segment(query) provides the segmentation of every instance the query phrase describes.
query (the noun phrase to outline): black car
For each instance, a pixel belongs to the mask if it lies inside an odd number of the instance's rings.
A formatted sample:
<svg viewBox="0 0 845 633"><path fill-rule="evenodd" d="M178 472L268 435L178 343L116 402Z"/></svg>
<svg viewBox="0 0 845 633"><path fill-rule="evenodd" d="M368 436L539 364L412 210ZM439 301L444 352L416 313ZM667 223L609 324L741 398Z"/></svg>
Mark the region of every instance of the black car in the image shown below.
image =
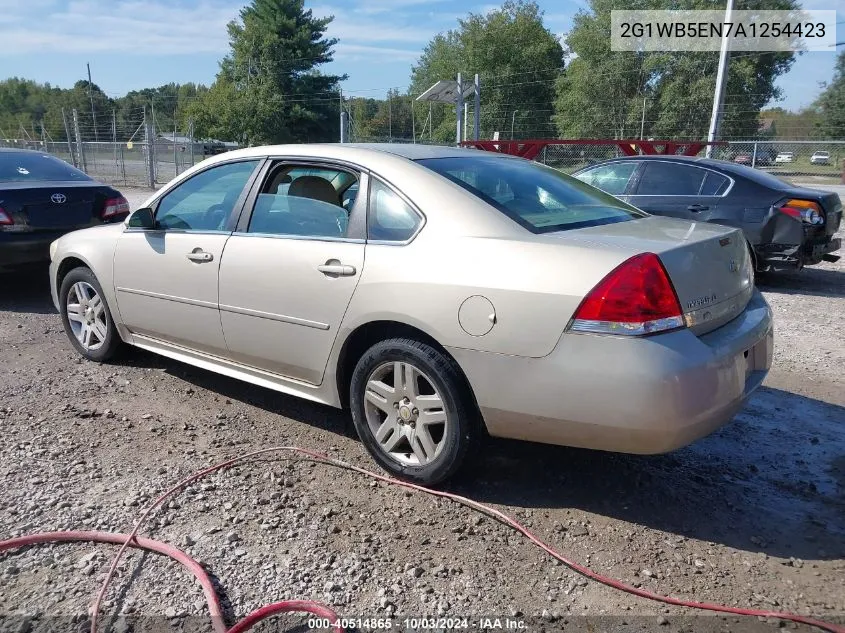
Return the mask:
<svg viewBox="0 0 845 633"><path fill-rule="evenodd" d="M102 224L124 221L129 212L129 204L119 191L94 180L69 164L51 155L36 151L0 148L0 271L49 261L49 247L51 242L67 232Z"/></svg>
<svg viewBox="0 0 845 633"><path fill-rule="evenodd" d="M831 254L841 247L841 239L833 237L841 223L842 205L837 193L795 186L763 171L732 162L695 157L650 155L613 159L579 170L574 176L652 214L729 225L743 230L758 272L796 269L825 261L836 262L840 256Z"/></svg>

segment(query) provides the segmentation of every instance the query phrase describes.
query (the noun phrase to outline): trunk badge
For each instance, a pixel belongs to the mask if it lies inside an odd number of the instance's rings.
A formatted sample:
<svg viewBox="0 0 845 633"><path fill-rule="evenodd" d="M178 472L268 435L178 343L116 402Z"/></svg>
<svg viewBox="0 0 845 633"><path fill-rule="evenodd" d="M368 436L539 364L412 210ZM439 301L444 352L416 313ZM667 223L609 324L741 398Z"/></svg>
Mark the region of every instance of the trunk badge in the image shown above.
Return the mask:
<svg viewBox="0 0 845 633"><path fill-rule="evenodd" d="M60 193L55 193L51 195L51 201L56 204L62 204L66 202L67 198L64 194Z"/></svg>

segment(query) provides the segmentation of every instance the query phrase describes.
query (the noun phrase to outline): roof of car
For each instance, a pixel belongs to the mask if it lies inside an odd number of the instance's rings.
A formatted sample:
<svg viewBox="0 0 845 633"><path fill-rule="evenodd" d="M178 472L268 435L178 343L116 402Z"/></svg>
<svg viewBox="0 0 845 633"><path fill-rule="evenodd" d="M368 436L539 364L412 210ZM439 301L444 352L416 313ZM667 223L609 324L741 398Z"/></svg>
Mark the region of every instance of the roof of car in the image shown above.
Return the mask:
<svg viewBox="0 0 845 633"><path fill-rule="evenodd" d="M247 157L252 156L280 155L329 158L353 160L363 159L368 156L372 158L377 155L388 155L413 160L436 158L465 157L492 154L481 150L441 145L406 143L333 143L312 144L294 144L248 147L217 155L216 160L225 160L227 156ZM512 158L504 154L491 153L495 155Z"/></svg>

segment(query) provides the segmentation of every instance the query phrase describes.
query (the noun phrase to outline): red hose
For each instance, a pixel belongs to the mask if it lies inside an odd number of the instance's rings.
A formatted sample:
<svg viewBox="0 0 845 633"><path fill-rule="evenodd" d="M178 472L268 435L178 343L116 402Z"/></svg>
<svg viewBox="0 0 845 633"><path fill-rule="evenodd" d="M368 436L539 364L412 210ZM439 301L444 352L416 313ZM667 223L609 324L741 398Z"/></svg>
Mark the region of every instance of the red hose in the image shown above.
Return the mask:
<svg viewBox="0 0 845 633"><path fill-rule="evenodd" d="M200 478L241 461L270 452L291 452L307 456L317 461L347 469L386 483L448 499L489 515L519 532L541 549L573 570L602 584L624 592L658 602L696 609L739 615L781 619L809 625L831 633L845 633L845 627L797 614L727 606L675 598L654 593L602 575L564 556L545 543L517 521L497 509L456 494L435 490L375 473L310 450L296 447L283 446L257 450L225 461L202 470L186 478L162 494L144 511L129 535L100 532L54 532L31 535L0 542L0 552L28 545L49 542L89 541L120 544L121 548L115 558L92 607L91 633L96 633L97 618L102 601L121 558L129 546L169 555L189 569L201 582L216 633L244 633L261 620L281 612L308 612L336 623L338 617L330 608L317 602L296 600L273 603L252 612L231 628L225 627L219 602L210 579L202 567L181 550L167 544L137 536L140 527L151 513L169 497ZM335 630L342 633L342 628L336 625Z"/></svg>

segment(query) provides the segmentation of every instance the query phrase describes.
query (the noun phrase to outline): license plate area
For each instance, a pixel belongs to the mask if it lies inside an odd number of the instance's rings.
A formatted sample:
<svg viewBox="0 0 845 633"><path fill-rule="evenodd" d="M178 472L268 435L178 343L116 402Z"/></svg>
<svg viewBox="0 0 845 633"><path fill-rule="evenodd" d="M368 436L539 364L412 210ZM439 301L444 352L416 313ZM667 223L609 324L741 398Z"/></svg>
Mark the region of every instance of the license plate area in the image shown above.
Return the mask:
<svg viewBox="0 0 845 633"><path fill-rule="evenodd" d="M92 205L89 201L63 204L37 205L25 207L28 223L33 228L66 228L83 227L91 224L92 218Z"/></svg>

